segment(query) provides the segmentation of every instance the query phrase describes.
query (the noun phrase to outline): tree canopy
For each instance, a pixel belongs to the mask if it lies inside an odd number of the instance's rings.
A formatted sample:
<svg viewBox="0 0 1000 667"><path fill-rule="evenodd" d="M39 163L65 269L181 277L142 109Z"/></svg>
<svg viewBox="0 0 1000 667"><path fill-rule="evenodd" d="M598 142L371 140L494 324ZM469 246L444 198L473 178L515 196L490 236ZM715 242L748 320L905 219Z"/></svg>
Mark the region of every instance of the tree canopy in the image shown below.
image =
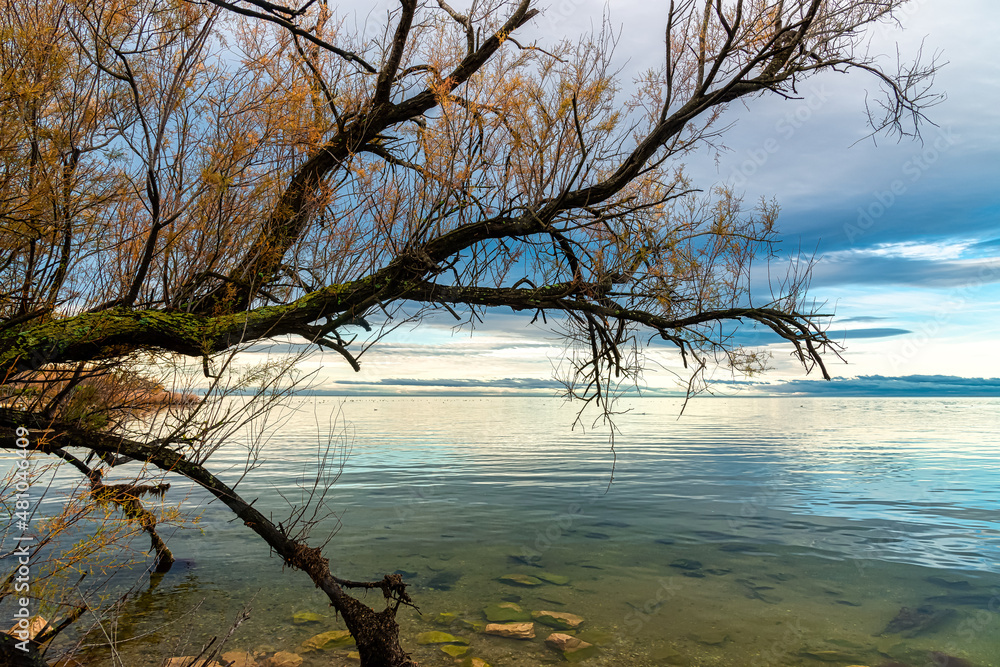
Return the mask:
<svg viewBox="0 0 1000 667"><path fill-rule="evenodd" d="M612 63L614 33L605 28L580 41L523 42L517 32L540 14L532 0L482 0L457 9L444 1L399 0L384 35L364 35L327 1L282 5L260 0L9 0L0 22L0 425L3 448L16 449L17 428L30 430L33 451L59 457L90 480L90 491L114 499L100 471L136 462L188 477L222 500L289 565L304 571L325 591L356 637L363 665L412 665L398 639L394 616L410 599L398 574L363 583L339 579L305 534L271 523L210 471L210 455L233 416L192 419L207 399L175 398L182 371L173 360L196 360L213 386L224 386L233 352L262 339L291 336L337 352L357 371L361 355L398 321L440 308L465 321L490 308L510 308L553 323L576 348L566 385L569 395L607 407L620 383L637 378L651 339L672 343L695 370L714 360L747 372L763 369L767 357L732 343L732 327L750 323L790 341L800 362L827 375L822 355L833 350L821 317L805 302L805 272L775 286L750 284L751 269L769 257L778 211L773 201L747 206L737 191L690 181L681 164L688 154L713 149L731 104L759 96L795 97L798 84L820 72L857 70L877 82L885 94L873 130L911 134L919 126L934 66L915 64L887 70L867 50L866 29L893 16L904 0L671 0L656 14L664 29L662 62L632 82L622 82ZM149 490L136 482L118 505L156 539L155 518L132 501ZM375 612L348 594L354 588L380 588L389 604ZM280 383L284 367L239 380L248 384Z"/></svg>

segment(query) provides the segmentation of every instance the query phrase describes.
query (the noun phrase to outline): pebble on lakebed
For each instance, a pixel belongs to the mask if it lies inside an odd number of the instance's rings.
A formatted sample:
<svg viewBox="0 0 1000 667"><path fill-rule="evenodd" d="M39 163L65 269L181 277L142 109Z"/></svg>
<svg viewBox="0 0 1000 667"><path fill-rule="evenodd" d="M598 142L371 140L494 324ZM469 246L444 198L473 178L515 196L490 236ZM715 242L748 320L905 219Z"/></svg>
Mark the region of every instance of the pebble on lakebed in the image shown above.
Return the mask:
<svg viewBox="0 0 1000 667"><path fill-rule="evenodd" d="M544 582L540 579L531 575L521 574L508 574L499 577L499 580L504 583L509 585L525 587L534 587L542 585Z"/></svg>
<svg viewBox="0 0 1000 667"><path fill-rule="evenodd" d="M559 630L575 629L584 622L584 618L574 614L562 612L544 611L535 611L530 614L534 620Z"/></svg>
<svg viewBox="0 0 1000 667"><path fill-rule="evenodd" d="M470 647L451 644L440 647L442 648L440 650L452 657L457 658L464 656L470 649Z"/></svg>
<svg viewBox="0 0 1000 667"><path fill-rule="evenodd" d="M314 636L304 641L298 648L298 653L305 653L313 651L324 651L330 649L354 644L355 642L349 631L345 630L332 630Z"/></svg>
<svg viewBox="0 0 1000 667"><path fill-rule="evenodd" d="M229 651L221 655L222 662L230 667L257 667L258 663L252 655L244 651Z"/></svg>
<svg viewBox="0 0 1000 667"><path fill-rule="evenodd" d="M444 644L457 644L466 645L469 643L466 639L443 632L439 631L432 631L419 634L416 639L418 645Z"/></svg>
<svg viewBox="0 0 1000 667"><path fill-rule="evenodd" d="M269 658L266 662L267 667L299 667L303 664L304 660L301 656L291 652L279 651Z"/></svg>
<svg viewBox="0 0 1000 667"><path fill-rule="evenodd" d="M492 667L492 665L486 661L480 658L476 657L469 657L460 663L459 667Z"/></svg>
<svg viewBox="0 0 1000 667"><path fill-rule="evenodd" d="M518 604L511 602L502 602L496 604L490 605L484 608L483 612L487 620L492 623L519 622L531 621L531 614L521 608Z"/></svg>
<svg viewBox="0 0 1000 667"><path fill-rule="evenodd" d="M521 623L492 623L487 625L484 631L487 634L508 638L525 640L534 638L535 636L533 623L529 622Z"/></svg>
<svg viewBox="0 0 1000 667"><path fill-rule="evenodd" d="M552 648L560 652L563 658L569 662L578 662L586 659L592 656L598 650L595 646L577 637L571 635L560 633L551 633L545 641Z"/></svg>
<svg viewBox="0 0 1000 667"><path fill-rule="evenodd" d="M321 622L326 619L326 617L317 613L309 611L301 611L293 614L292 623L298 625Z"/></svg>

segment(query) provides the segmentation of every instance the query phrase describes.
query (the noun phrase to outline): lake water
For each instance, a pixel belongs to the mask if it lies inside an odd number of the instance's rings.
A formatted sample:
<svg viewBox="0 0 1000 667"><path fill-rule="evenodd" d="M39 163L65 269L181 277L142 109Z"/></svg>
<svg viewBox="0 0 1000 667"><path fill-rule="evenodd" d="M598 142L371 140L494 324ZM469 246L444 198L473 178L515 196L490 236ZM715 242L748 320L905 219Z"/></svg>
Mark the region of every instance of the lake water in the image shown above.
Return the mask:
<svg viewBox="0 0 1000 667"><path fill-rule="evenodd" d="M548 664L562 659L543 642L551 630L537 623L535 640L504 639L475 632L486 606L511 600L524 609L569 612L586 618L579 631L600 645L584 665L823 665L1000 666L1000 399L925 399L709 398L693 400L680 420L678 399L637 399L626 403L613 453L603 428L570 430L577 406L546 398L307 398L271 434L261 465L240 484L242 495L279 520L289 511L277 492L296 503L314 475L321 442L338 412L350 422L349 449L338 445L331 458L344 465L326 500L341 522L326 550L334 574L351 579L377 579L386 572L403 571L419 610L400 611L405 644L422 665L455 665L438 645L417 645L417 634L440 629L469 640L470 652L497 667ZM123 645L126 665L157 666L164 655L196 654L205 640L225 633L235 614L248 603L253 612L227 646L252 651L295 650L308 636L344 627L303 573L284 569L258 538L220 507L191 492L184 503L202 512L200 527L169 533L170 548L184 563L126 606L118 637L143 636ZM241 450L222 450L211 465L229 482L242 470ZM306 654L305 667L352 664L345 648ZM501 582L503 575L541 573L569 583L519 587ZM292 614L310 610L327 618L317 623L294 625ZM312 531L316 543L337 525L329 518ZM179 484L166 497L176 500L186 492Z"/></svg>

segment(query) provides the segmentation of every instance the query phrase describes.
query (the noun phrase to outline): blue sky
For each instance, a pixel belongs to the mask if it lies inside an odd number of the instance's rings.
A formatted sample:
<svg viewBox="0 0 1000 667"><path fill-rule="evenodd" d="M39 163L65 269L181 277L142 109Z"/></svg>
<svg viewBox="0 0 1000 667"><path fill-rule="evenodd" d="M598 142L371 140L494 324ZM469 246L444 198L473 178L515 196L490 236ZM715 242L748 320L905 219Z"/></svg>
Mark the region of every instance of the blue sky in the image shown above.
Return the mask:
<svg viewBox="0 0 1000 667"><path fill-rule="evenodd" d="M948 98L927 112L934 125L925 125L922 141L866 138L865 94L877 95L878 83L859 74L822 76L801 86L802 100L759 99L733 106L727 119L735 124L724 138L727 153L692 158L686 166L699 188L725 182L743 191L748 201L775 196L782 209L779 225L783 251L817 253L810 294L837 315L829 331L845 344L847 365L831 360L831 371L843 380L819 386L807 383L785 346L749 332L745 339L768 348L774 354L768 390L835 393L865 383L876 392L899 393L891 378L906 378L913 393L956 393L954 378L1000 378L1000 354L996 349L1000 319L1000 63L992 49L1000 30L1000 8L994 0L915 0L901 14L904 30L887 25L873 31L872 51L910 58L922 47L926 59L937 53L943 64L934 87ZM565 351L556 337L508 312L492 315L474 332L454 331L447 315L433 318L415 329L400 328L362 358L363 371L356 375L334 354L316 354L304 362L305 370L317 370L317 387L349 392L477 391L488 385L501 392L535 390L552 394L552 377ZM616 57L626 76L656 63L661 56L664 17L646 1L614 0L608 5L590 0L564 0L553 4L522 36L544 42L589 31L606 10L622 32ZM652 355L668 371L648 374L645 381L653 388L674 388L679 359L663 350ZM978 384L970 393L1000 393L1000 382ZM720 381L734 380L729 373L719 373Z"/></svg>

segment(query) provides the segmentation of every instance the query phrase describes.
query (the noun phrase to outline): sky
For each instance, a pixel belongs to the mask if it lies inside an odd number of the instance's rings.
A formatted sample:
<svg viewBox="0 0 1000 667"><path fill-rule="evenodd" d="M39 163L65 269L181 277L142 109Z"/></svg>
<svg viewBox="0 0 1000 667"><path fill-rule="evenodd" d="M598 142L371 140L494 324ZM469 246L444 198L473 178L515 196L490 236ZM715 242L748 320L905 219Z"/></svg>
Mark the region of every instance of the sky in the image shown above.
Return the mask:
<svg viewBox="0 0 1000 667"><path fill-rule="evenodd" d="M745 194L747 201L775 197L781 207L779 226L782 252L815 254L810 295L836 315L830 328L831 337L843 343L846 363L830 359L834 383L821 383L790 358L788 346L751 332L742 338L773 353L770 373L749 383L724 371L715 374L722 392L813 393L823 395L1000 395L1000 362L1000 183L1000 61L993 51L1000 28L1000 9L995 0L912 0L900 14L903 30L889 24L873 30L871 51L911 59L919 52L942 63L933 88L947 97L929 111L921 140L871 139L865 111L866 95L877 95L878 83L860 73L817 76L800 87L801 99L785 100L770 97L732 106L725 120L734 124L724 138L727 153L692 157L686 166L700 188L726 182ZM335 353L314 354L303 362L303 370L315 372L316 389L347 393L553 393L565 350L557 337L508 312L491 315L474 331L455 331L447 316L435 317L415 328L402 327L363 356L361 373L354 373ZM563 0L553 2L520 36L543 43L588 32L606 12L621 34L615 58L626 76L656 64L661 55L665 13L647 0ZM678 357L658 348L651 359L664 370L647 373L642 385L652 393L677 391ZM369 16L374 17L390 2L380 2Z"/></svg>

